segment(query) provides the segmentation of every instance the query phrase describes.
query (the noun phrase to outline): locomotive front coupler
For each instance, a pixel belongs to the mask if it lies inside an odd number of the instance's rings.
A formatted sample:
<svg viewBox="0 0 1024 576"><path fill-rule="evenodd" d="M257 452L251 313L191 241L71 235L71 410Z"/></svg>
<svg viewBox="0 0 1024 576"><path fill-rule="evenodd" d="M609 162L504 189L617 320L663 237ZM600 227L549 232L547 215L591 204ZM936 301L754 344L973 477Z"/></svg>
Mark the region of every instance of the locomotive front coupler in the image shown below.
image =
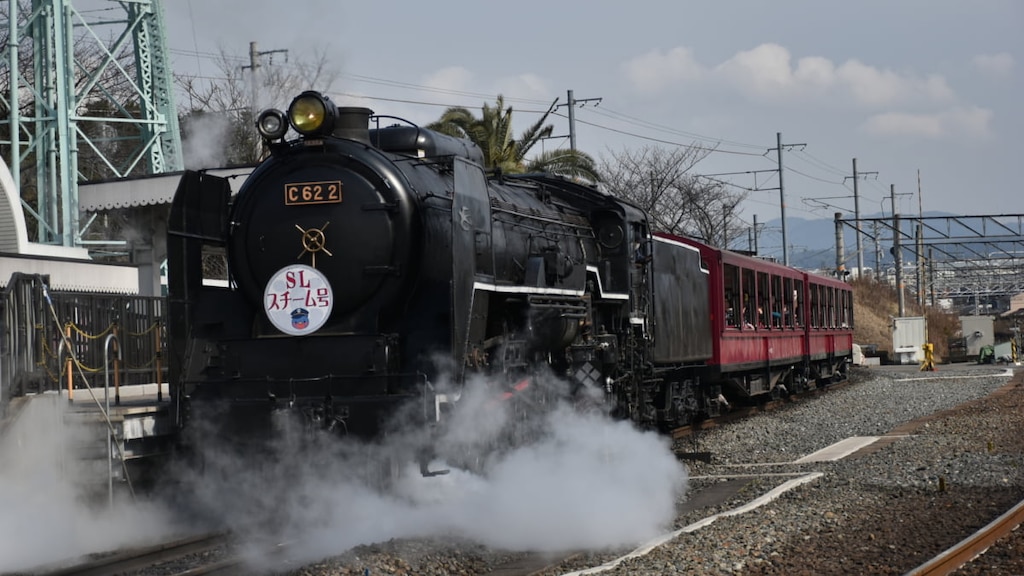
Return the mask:
<svg viewBox="0 0 1024 576"><path fill-rule="evenodd" d="M309 404L300 404L293 394L284 406L273 408L275 412L289 413L300 417L305 429L311 432L317 430L339 433L344 436L348 434L347 419L349 415L348 406L335 407L332 396L328 395L321 402ZM277 398L271 394L269 400L277 406Z"/></svg>
<svg viewBox="0 0 1024 576"><path fill-rule="evenodd" d="M316 405L312 408L311 413L315 419L313 423L318 423L321 428L329 432L335 432L340 424L341 427L340 431L343 435L347 435L348 429L346 421L349 416L349 407L345 405L335 409L332 395L327 394L322 403Z"/></svg>

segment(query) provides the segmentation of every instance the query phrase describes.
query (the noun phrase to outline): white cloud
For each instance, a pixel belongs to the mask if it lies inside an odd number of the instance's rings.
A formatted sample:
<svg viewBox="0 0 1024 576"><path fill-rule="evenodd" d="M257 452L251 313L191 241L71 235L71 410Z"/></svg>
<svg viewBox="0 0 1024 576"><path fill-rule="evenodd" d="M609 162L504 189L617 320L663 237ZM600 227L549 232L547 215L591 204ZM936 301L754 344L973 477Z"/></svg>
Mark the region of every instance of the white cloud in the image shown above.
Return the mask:
<svg viewBox="0 0 1024 576"><path fill-rule="evenodd" d="M955 107L934 114L890 113L877 114L868 119L860 129L875 136L909 136L936 139L947 137L964 137L978 139L988 138L991 134L990 124L994 113L988 109L976 107Z"/></svg>
<svg viewBox="0 0 1024 576"><path fill-rule="evenodd" d="M880 107L898 104L925 104L948 103L955 100L955 96L944 77L937 75L923 76L874 67L852 58L839 65L822 56L809 56L794 60L788 49L776 43L766 43L738 53L709 70L702 67L688 48L678 47L666 53L654 51L627 62L624 67L628 79L638 91L653 92L670 89L681 80L698 80L707 77L721 81L736 88L749 99L765 101L789 100L828 95L840 96L845 95L859 106Z"/></svg>
<svg viewBox="0 0 1024 576"><path fill-rule="evenodd" d="M838 68L836 78L837 82L852 94L858 103L870 106L883 106L906 102L924 101L929 102L946 102L953 100L953 93L946 83L945 79L939 76L930 76L923 79L912 76L901 75L891 70L882 70L862 63L856 60L849 60Z"/></svg>
<svg viewBox="0 0 1024 576"><path fill-rule="evenodd" d="M1012 73L1015 63L1013 56L1005 52L994 54L984 54L976 56L972 61L972 64L983 73L995 77L1002 78L1009 77Z"/></svg>
<svg viewBox="0 0 1024 576"><path fill-rule="evenodd" d="M822 57L806 57L800 59L796 70L794 76L797 82L807 85L818 86L826 88L832 84L835 73L835 65L829 60Z"/></svg>
<svg viewBox="0 0 1024 576"><path fill-rule="evenodd" d="M664 53L659 50L654 50L631 60L625 63L622 68L629 82L640 92L656 92L680 82L698 80L703 74L703 69L694 57L692 51L685 47L676 47Z"/></svg>
<svg viewBox="0 0 1024 576"><path fill-rule="evenodd" d="M790 93L795 83L790 63L790 52L778 44L763 44L750 50L740 52L717 67L714 72L757 99L774 98Z"/></svg>

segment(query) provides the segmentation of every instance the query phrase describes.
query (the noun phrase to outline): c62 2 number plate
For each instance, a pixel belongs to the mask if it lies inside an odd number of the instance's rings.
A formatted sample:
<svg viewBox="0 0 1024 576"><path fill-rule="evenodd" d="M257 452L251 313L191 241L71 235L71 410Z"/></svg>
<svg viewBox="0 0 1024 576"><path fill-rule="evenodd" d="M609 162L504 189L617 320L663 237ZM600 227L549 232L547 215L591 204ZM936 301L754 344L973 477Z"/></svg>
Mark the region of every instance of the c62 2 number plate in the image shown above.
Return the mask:
<svg viewBox="0 0 1024 576"><path fill-rule="evenodd" d="M293 183L284 185L285 205L293 205L337 203L342 202L342 181L317 181L315 182Z"/></svg>

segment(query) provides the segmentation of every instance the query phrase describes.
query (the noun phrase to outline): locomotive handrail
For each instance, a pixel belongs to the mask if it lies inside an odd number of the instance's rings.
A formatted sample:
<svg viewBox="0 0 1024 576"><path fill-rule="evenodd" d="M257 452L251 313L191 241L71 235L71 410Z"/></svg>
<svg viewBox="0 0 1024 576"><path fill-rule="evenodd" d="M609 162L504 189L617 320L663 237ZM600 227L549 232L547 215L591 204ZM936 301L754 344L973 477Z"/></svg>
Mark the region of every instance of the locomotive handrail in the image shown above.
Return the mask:
<svg viewBox="0 0 1024 576"><path fill-rule="evenodd" d="M380 126L379 119L389 119L401 121L406 123L410 126L419 129L417 130L422 130L423 128L409 120L402 117L395 116L391 115L375 114L369 117L369 122L374 122L379 130Z"/></svg>
<svg viewBox="0 0 1024 576"><path fill-rule="evenodd" d="M111 333L106 338L104 344L104 354L105 376L104 392L105 400L105 415L109 415L110 407L110 369L110 361L109 356L111 344L114 345L118 360L121 360L121 351L116 334ZM113 507L113 453L112 449L113 439L113 431L107 433L108 486L108 497L109 505ZM116 404L120 404L119 388L116 369L117 367L115 364L115 386Z"/></svg>
<svg viewBox="0 0 1024 576"><path fill-rule="evenodd" d="M122 360L121 348L116 333L109 334L104 342L104 360L105 382L105 399L109 411L109 387L110 365L110 347L112 343L117 356L114 361L115 379L115 404L120 406L119 385L119 376L118 371L119 365Z"/></svg>
<svg viewBox="0 0 1024 576"><path fill-rule="evenodd" d="M224 244L224 240L220 237L216 237L193 233L174 230L168 230L167 235L172 236L194 239L212 243Z"/></svg>
<svg viewBox="0 0 1024 576"><path fill-rule="evenodd" d="M109 410L104 408L81 368L70 342L70 323L65 323L65 330L60 331L61 339L60 348L66 349L74 365L79 366L79 376L89 393L91 398L99 409L106 425L109 437L113 437L115 433L109 414ZM117 443L112 443L118 452L131 498L135 498L134 488L127 468L127 464L122 447ZM56 326L62 326L58 317L47 286L43 283L42 292L51 316ZM68 380L69 388L68 400L72 402L71 375L69 368Z"/></svg>

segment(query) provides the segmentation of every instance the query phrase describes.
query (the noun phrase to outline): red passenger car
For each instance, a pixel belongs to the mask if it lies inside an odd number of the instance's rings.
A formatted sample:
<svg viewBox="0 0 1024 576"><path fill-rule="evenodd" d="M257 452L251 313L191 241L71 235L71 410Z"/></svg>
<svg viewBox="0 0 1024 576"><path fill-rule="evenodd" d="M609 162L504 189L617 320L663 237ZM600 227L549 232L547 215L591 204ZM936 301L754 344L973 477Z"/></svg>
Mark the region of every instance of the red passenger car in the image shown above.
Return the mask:
<svg viewBox="0 0 1024 576"><path fill-rule="evenodd" d="M697 248L708 271L709 310L714 353L709 360L706 379L723 384L727 397L737 399L802 390L810 380L828 378L843 370L852 350L852 293L849 286L840 281L807 273L779 264L712 247L691 239L662 235Z"/></svg>
<svg viewBox="0 0 1024 576"><path fill-rule="evenodd" d="M804 299L807 304L807 321L806 355L808 359L809 377L817 379L835 378L845 371L847 360L852 357L853 334L853 294L849 285L836 279L813 274L805 273L805 291Z"/></svg>

